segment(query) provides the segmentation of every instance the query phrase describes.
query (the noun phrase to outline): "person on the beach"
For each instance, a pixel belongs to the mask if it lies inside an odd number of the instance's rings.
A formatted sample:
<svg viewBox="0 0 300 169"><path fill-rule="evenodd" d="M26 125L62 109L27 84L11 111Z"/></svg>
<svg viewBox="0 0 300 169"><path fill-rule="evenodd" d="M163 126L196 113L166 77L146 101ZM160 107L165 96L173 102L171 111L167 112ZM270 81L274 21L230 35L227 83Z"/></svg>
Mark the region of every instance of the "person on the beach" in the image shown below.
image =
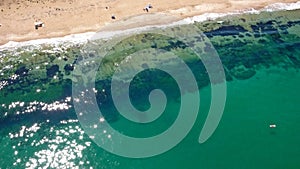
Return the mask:
<svg viewBox="0 0 300 169"><path fill-rule="evenodd" d="M154 7L150 4L148 4L143 10L147 12L149 12L150 8L152 8Z"/></svg>

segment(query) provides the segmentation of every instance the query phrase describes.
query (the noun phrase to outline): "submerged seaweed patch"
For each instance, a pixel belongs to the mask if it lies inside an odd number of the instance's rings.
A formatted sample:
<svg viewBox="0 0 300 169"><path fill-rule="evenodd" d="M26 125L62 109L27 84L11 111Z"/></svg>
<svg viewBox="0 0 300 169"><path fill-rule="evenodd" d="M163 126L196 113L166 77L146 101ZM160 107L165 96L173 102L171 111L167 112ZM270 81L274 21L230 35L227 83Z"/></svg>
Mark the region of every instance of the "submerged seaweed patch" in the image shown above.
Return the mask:
<svg viewBox="0 0 300 169"><path fill-rule="evenodd" d="M52 65L51 67L47 68L47 76L50 78L57 74L59 70L59 66L57 65Z"/></svg>
<svg viewBox="0 0 300 169"><path fill-rule="evenodd" d="M206 44L203 48L195 47L201 55L215 47L222 61L226 75L226 80L230 81L235 79L244 80L255 76L257 70L274 66L281 67L287 69L300 67L300 51L299 47L300 35L295 31L300 24L299 18L295 19L291 16L292 20L288 21L277 19L266 19L263 13L259 15L246 15L241 18L224 18L223 24L218 24L214 21L207 21L203 23L195 23L195 26L199 28L209 39L213 46ZM97 59L97 54L82 55L80 46L54 48L54 47L45 46L41 49L27 50L27 48L19 49L15 52L1 51L0 64L3 84L5 84L1 90L1 96L9 98L16 94L21 95L30 99L40 99L40 93L36 95L30 95L39 91L53 91L56 84L57 89L55 92L67 93L71 94L70 87L73 72L75 63L83 60L87 57ZM112 49L102 61L101 65L98 70L96 85L97 89L106 91L97 93L97 100L102 104L110 102L109 94L111 77L118 65L125 61L130 61L130 55L137 51L149 48L160 49L172 52L186 62L193 72L200 88L207 86L210 82L204 66L201 61L188 46L194 47L197 41L203 41L204 38L200 36L190 40L189 44L185 44L181 41L160 35L150 34L139 34L126 39L115 46ZM144 87L146 82L150 86L157 82L168 84L172 80L157 75L156 80L151 80L153 75L149 72L144 72L144 77L135 79L136 85L132 85L133 96L139 96L138 91L143 91L147 92L150 88ZM176 67L176 62L157 57L156 61ZM107 116L113 121L118 119L117 115L112 115L108 113ZM52 98L59 97L48 93L44 97ZM141 67L146 69L152 66L144 63ZM255 17L257 20L250 20ZM87 66L86 71L90 70ZM174 30L180 28L171 28ZM130 66L136 66L134 63Z"/></svg>
<svg viewBox="0 0 300 169"><path fill-rule="evenodd" d="M241 26L237 25L238 26L223 26L215 30L208 32L205 33L206 36L210 38L214 36L228 36L239 35L241 33L247 32L247 30Z"/></svg>

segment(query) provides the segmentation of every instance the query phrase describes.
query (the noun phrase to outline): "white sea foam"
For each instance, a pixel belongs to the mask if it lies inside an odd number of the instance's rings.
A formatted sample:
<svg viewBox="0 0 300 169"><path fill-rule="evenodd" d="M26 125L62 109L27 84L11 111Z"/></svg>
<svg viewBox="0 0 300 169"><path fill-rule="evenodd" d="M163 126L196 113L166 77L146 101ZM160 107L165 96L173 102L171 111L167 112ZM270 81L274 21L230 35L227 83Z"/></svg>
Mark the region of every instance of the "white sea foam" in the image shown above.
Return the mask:
<svg viewBox="0 0 300 169"><path fill-rule="evenodd" d="M34 48L39 48L41 45L46 44L56 47L60 45L66 46L70 46L78 44L82 44L86 43L91 39L108 39L122 34L130 34L130 33L143 31L148 29L170 27L170 26L188 24L196 22L201 22L209 20L215 20L215 19L230 15L251 14L258 14L261 12L266 11L268 12L284 10L293 10L300 9L300 1L293 3L277 3L269 5L260 10L256 10L252 8L237 11L228 13L207 13L200 15L191 17L178 21L164 25L148 26L119 31L113 31L93 32L89 32L69 35L64 37L52 38L33 40L21 42L17 42L11 41L5 44L0 46L0 52L4 50L14 50L17 48L28 46L32 46Z"/></svg>
<svg viewBox="0 0 300 169"><path fill-rule="evenodd" d="M293 3L278 3L272 4L268 6L267 6L263 9L261 10L263 11L267 11L269 12L283 10L293 10L300 9L300 1Z"/></svg>
<svg viewBox="0 0 300 169"><path fill-rule="evenodd" d="M264 9L257 10L253 8L246 9L233 12L225 13L207 13L200 15L184 19L186 21L189 23L197 22L201 22L209 20L215 20L215 19L231 15L250 14L258 14L265 11L268 12L278 11L283 10L295 10L300 9L300 1L293 3L278 3L272 4L263 8Z"/></svg>
<svg viewBox="0 0 300 169"><path fill-rule="evenodd" d="M66 46L70 45L86 43L88 39L89 39L96 33L94 32L87 32L85 33L73 34L62 37L52 38L48 38L42 39L32 40L21 42L17 42L11 41L5 44L0 46L0 52L1 50L10 49L14 49L27 46L33 46L37 48L38 48L43 44L49 44L53 46L58 46L62 44L66 45Z"/></svg>

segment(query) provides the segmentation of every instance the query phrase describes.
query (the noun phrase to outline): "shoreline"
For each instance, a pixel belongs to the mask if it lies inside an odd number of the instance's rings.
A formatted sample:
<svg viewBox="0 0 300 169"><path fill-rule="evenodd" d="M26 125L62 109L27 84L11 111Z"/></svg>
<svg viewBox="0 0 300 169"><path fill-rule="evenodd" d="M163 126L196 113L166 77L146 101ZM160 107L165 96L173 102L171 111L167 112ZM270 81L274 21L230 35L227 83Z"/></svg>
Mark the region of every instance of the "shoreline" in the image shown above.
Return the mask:
<svg viewBox="0 0 300 169"><path fill-rule="evenodd" d="M3 44L0 43L0 51L9 49L13 48L17 48L29 46L36 46L47 44L54 46L60 45L66 43L73 45L85 43L97 33L102 33L103 37L101 39L109 38L122 33L127 32L131 32L145 29L153 27L166 27L174 25L187 24L198 22L203 22L209 20L213 20L224 17L232 15L253 14L258 14L262 12L284 11L300 9L300 1L292 3L275 3L271 4L257 10L253 8L250 8L242 10L238 10L230 12L222 13L202 13L204 14L183 18L177 18L171 21L166 19L162 18L163 22L152 21L151 23L142 25L135 22L132 23L133 28L129 28L123 25L122 26L122 21L113 22L107 26L103 26L100 30L96 31L87 31L78 33L70 34L67 33L65 34L54 36L44 37L38 38L40 37L26 39L19 41L9 41ZM125 20L129 20L133 18L138 18L139 21L142 21L144 16L157 15L154 13L148 13L150 14L145 14L133 16L129 16L128 18L125 18ZM119 23L116 30L112 30L111 26L118 24ZM160 17L158 15L153 18L154 19ZM159 14L165 15L165 13L161 13ZM105 30L105 29L109 28L109 31Z"/></svg>

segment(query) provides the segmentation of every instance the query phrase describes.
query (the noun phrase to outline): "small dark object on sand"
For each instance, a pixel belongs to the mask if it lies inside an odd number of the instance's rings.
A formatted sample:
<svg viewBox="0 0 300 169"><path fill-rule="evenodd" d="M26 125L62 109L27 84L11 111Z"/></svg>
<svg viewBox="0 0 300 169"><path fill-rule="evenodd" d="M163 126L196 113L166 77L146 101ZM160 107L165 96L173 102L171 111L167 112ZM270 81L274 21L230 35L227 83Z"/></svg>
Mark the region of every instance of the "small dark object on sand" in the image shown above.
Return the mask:
<svg viewBox="0 0 300 169"><path fill-rule="evenodd" d="M42 22L36 22L34 23L36 31L39 27L44 27L44 23Z"/></svg>
<svg viewBox="0 0 300 169"><path fill-rule="evenodd" d="M116 19L116 18L113 14L111 17L112 19Z"/></svg>

